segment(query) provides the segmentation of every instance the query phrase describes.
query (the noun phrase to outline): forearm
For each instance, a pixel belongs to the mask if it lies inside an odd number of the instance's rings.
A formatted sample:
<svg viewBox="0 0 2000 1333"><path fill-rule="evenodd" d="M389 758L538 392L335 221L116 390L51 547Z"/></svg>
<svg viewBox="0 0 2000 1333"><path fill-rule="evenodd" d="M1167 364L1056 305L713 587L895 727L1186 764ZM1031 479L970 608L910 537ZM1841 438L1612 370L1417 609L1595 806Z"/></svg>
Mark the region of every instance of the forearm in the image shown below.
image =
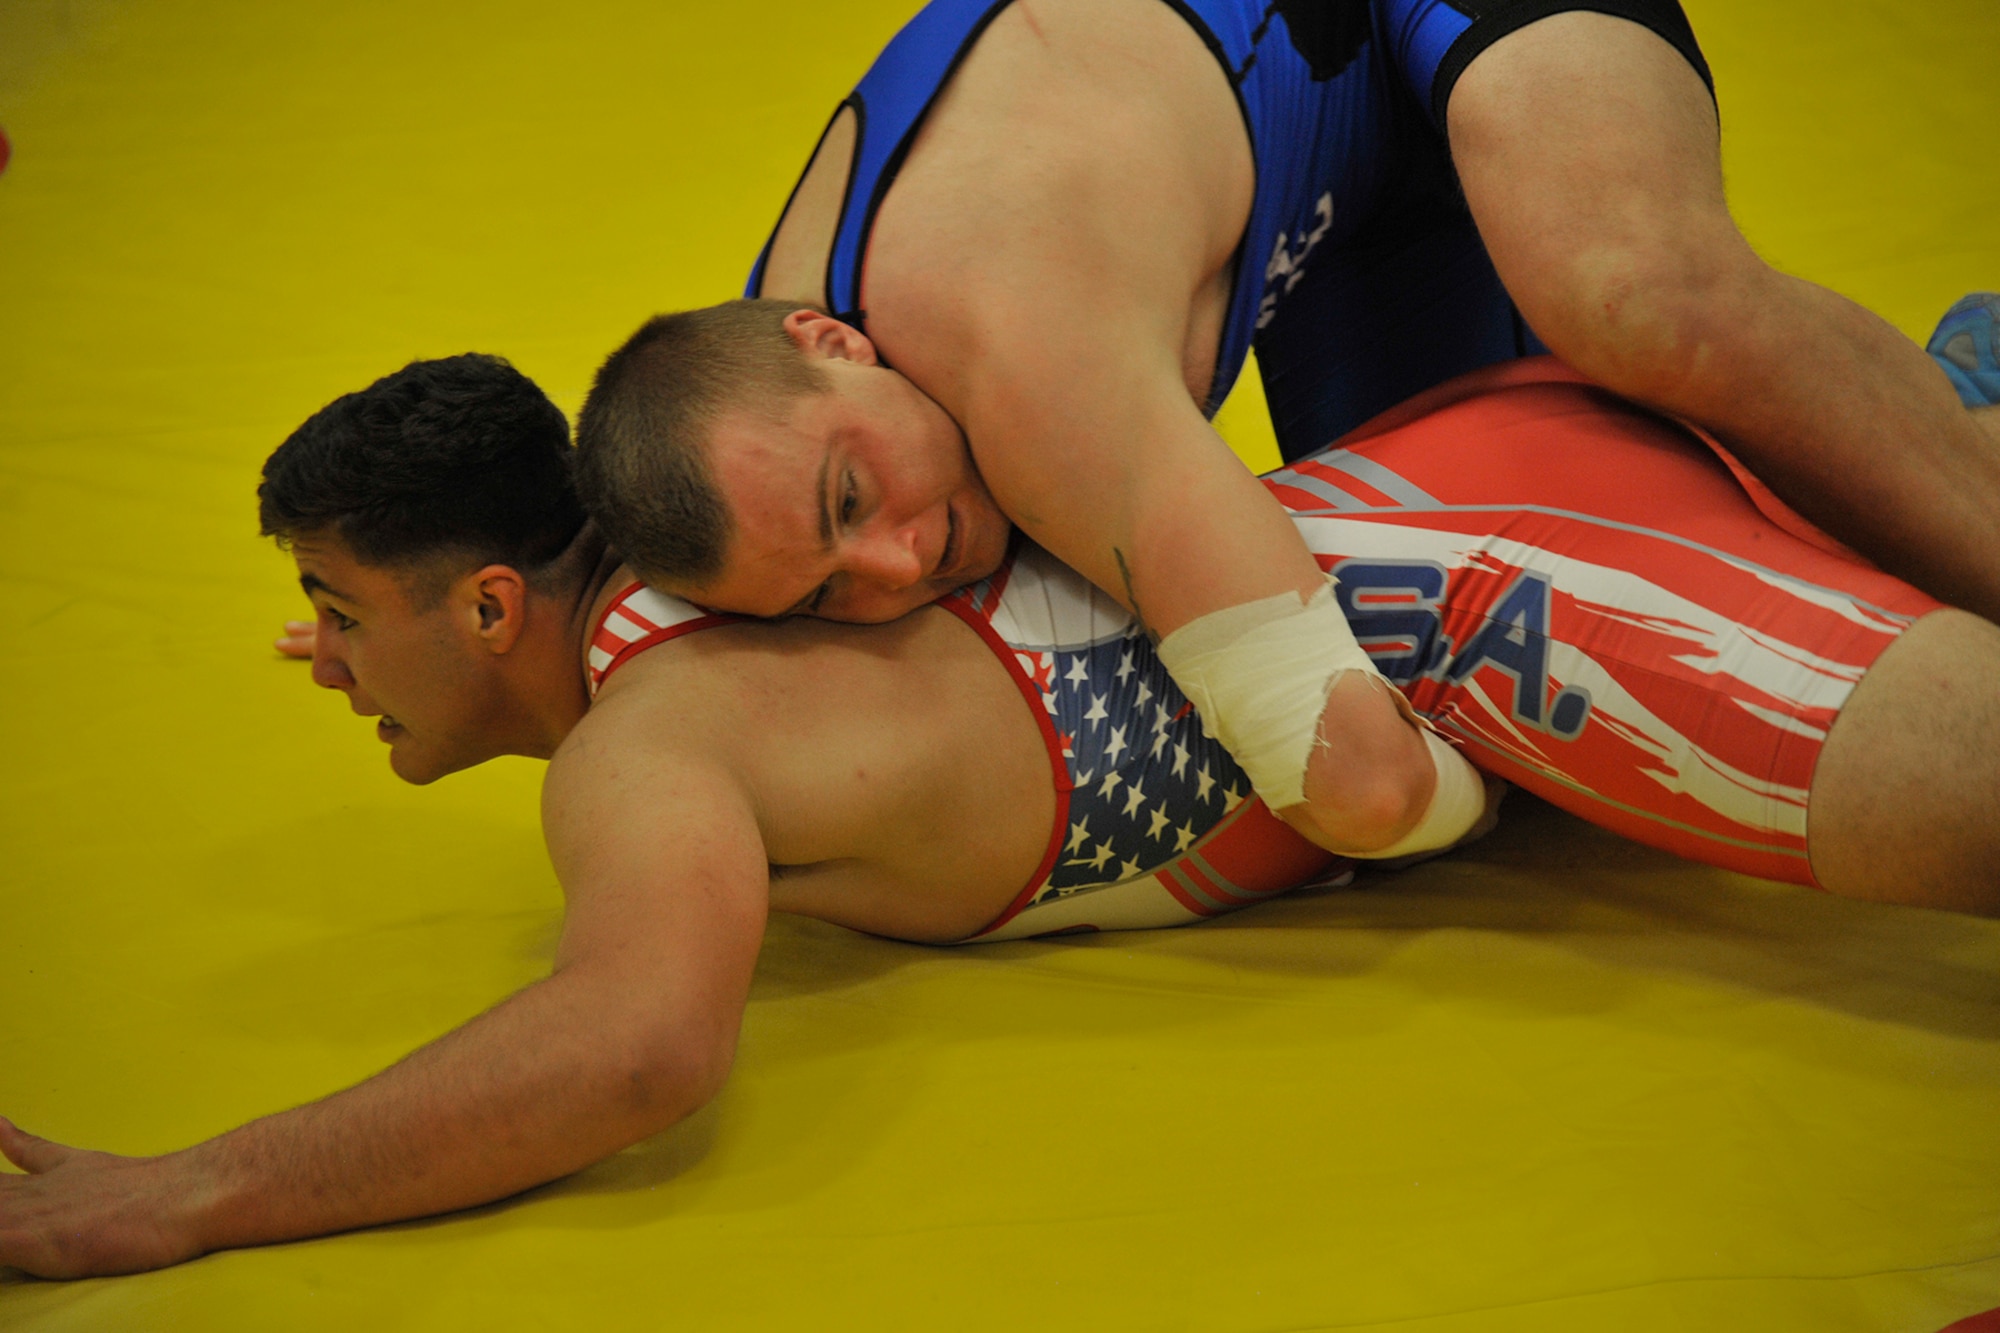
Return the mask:
<svg viewBox="0 0 2000 1333"><path fill-rule="evenodd" d="M1287 591L1308 596L1324 579L1287 513L1204 422L1177 384L1163 376L1152 386L1129 376L1105 377L1066 387L1067 394L1030 402L1012 396L985 405L970 430L977 459L997 501L1035 541L1140 616L1152 635L1163 636L1203 615Z"/></svg>
<svg viewBox="0 0 2000 1333"><path fill-rule="evenodd" d="M568 971L538 983L362 1084L312 1104L264 1118L155 1163L156 1170L176 1181L188 1212L183 1221L196 1252L291 1239L456 1209L500 1198L583 1167L681 1118L709 1096L721 1073L692 1061L677 1061L646 1035L654 1025L620 1014L617 990L584 973Z"/></svg>
<svg viewBox="0 0 2000 1333"><path fill-rule="evenodd" d="M1973 409L1971 415L1975 425L1981 429L1989 445L2000 450L2000 405Z"/></svg>
<svg viewBox="0 0 2000 1333"><path fill-rule="evenodd" d="M1332 851L1364 852L1393 845L1418 826L1435 788L1432 756L1384 682L1354 679L1373 671L1335 607L1311 602L1326 580L1288 513L1213 435L1185 399L1129 397L1124 403L1105 385L1113 416L1093 418L1081 402L1043 421L1041 432L1010 438L994 493L1043 545L1125 602L1161 640L1160 657L1216 735L1245 767L1259 795L1306 836ZM1101 434L1055 453L1046 442L1094 418ZM1246 639L1243 609L1269 600L1274 620ZM1022 404L1014 424L1034 420L1035 409Z"/></svg>
<svg viewBox="0 0 2000 1333"><path fill-rule="evenodd" d="M1966 411L1928 355L1881 319L1830 290L1766 269L1751 290L1726 294L1708 313L1688 315L1685 355L1660 356L1652 366L1613 356L1571 358L1613 388L1709 429L1795 509L1890 571L1992 620L2000 613L2000 420Z"/></svg>

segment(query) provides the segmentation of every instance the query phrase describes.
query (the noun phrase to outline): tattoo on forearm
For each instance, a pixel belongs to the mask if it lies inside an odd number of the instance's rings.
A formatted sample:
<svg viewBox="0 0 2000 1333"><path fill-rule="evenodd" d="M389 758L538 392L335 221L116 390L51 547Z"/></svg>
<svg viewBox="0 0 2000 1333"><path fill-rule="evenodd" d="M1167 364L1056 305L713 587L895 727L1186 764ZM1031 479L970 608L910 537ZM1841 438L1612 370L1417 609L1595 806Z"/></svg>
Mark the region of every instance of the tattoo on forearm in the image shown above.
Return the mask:
<svg viewBox="0 0 2000 1333"><path fill-rule="evenodd" d="M1122 549L1114 547L1113 554L1119 569L1128 604L1138 622L1139 627L1151 642L1157 645L1160 639L1147 622L1142 608L1136 595L1132 574Z"/></svg>

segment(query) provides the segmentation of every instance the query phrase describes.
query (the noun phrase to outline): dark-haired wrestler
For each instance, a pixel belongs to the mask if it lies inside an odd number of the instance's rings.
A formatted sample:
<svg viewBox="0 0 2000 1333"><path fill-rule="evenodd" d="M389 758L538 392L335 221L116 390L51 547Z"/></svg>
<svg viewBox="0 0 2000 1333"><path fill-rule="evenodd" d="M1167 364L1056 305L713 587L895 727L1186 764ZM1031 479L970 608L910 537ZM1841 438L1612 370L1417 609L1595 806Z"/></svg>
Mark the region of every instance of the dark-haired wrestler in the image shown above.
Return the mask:
<svg viewBox="0 0 2000 1333"><path fill-rule="evenodd" d="M1317 448L1383 407L1462 371L1546 347L1618 394L1707 427L1799 510L1879 563L1955 604L2000 617L2000 450L1922 351L1850 301L1767 268L1741 237L1725 206L1708 69L1674 0L932 0L889 45L831 121L749 282L748 294L793 304L789 336L827 366L831 394L787 400L801 411L724 421L702 478L699 441L682 445L694 484L653 501L629 486L607 489L728 537L641 562L662 586L733 611L884 620L990 571L1005 542L1001 514L1147 621L1183 686L1209 701L1220 733L1271 804L1328 847L1369 853L1450 841L1478 812L1471 774L1427 742L1369 676L1285 517L1206 425L1254 345L1286 456ZM657 440L641 347L611 362L579 438ZM951 483L957 424L990 491ZM637 518L612 529L636 558ZM919 451L882 443L910 423Z"/></svg>
<svg viewBox="0 0 2000 1333"><path fill-rule="evenodd" d="M506 752L549 758L542 818L568 910L552 974L361 1085L176 1153L141 1160L72 1149L0 1123L0 1150L30 1174L0 1176L0 1262L54 1277L134 1271L230 1248L466 1207L578 1169L672 1123L712 1096L728 1073L767 911L792 911L907 940L946 941L1192 921L1341 869L1267 813L1170 683L1130 615L1041 552L1027 547L987 581L885 627L729 621L637 586L584 522L569 484L562 416L502 361L469 357L417 365L328 407L272 455L260 496L265 527L286 540L317 612L313 677L374 718L397 774L419 784ZM1431 399L1269 479L1321 564L1336 571L1355 627L1424 716L1492 768L1601 823L1711 861L1843 892L1990 912L2000 910L2000 631L1773 524L1695 440L1544 365ZM1673 534L1632 521L1636 502L1672 514Z"/></svg>

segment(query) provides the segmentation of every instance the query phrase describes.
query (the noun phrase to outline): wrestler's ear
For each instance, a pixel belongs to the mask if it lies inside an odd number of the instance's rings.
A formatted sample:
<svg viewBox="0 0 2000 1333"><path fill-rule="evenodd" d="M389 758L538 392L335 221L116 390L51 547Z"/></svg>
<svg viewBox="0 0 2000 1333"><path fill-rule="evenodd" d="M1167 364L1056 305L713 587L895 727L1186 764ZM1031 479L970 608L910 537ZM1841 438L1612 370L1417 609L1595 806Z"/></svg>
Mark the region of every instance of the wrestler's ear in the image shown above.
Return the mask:
<svg viewBox="0 0 2000 1333"><path fill-rule="evenodd" d="M528 597L526 581L518 571L509 566L493 564L473 572L460 581L458 594L465 614L476 636L491 653L504 654L512 648L524 631Z"/></svg>
<svg viewBox="0 0 2000 1333"><path fill-rule="evenodd" d="M783 322L784 329L798 347L809 356L849 361L861 365L874 366L880 362L871 340L858 329L818 310L803 307L789 314Z"/></svg>

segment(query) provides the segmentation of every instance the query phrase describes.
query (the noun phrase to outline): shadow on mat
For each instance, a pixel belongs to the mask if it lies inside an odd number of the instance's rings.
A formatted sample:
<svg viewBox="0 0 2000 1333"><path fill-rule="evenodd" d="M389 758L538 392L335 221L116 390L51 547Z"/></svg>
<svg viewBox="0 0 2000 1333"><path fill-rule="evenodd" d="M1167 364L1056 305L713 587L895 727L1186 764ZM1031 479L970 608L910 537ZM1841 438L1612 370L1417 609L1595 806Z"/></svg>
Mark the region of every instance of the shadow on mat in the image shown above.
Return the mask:
<svg viewBox="0 0 2000 1333"><path fill-rule="evenodd" d="M1352 888L1308 890L1229 916L1158 944L1178 952L1193 941L1242 969L1296 976L1339 975L1353 970L1338 943L1323 957L1310 943L1319 933L1398 939L1444 931L1481 933L1558 949L1604 968L1606 1005L1616 1000L1617 974L1679 975L1945 1035L1992 1038L2000 994L2000 923L1954 914L1855 901L1701 866L1615 836L1517 791L1497 832L1463 853L1393 874L1363 874ZM1561 1013L1597 1007L1572 990L1544 995L1515 981L1489 997L1502 1008ZM1480 973L1442 974L1425 972L1425 986L1477 991Z"/></svg>

